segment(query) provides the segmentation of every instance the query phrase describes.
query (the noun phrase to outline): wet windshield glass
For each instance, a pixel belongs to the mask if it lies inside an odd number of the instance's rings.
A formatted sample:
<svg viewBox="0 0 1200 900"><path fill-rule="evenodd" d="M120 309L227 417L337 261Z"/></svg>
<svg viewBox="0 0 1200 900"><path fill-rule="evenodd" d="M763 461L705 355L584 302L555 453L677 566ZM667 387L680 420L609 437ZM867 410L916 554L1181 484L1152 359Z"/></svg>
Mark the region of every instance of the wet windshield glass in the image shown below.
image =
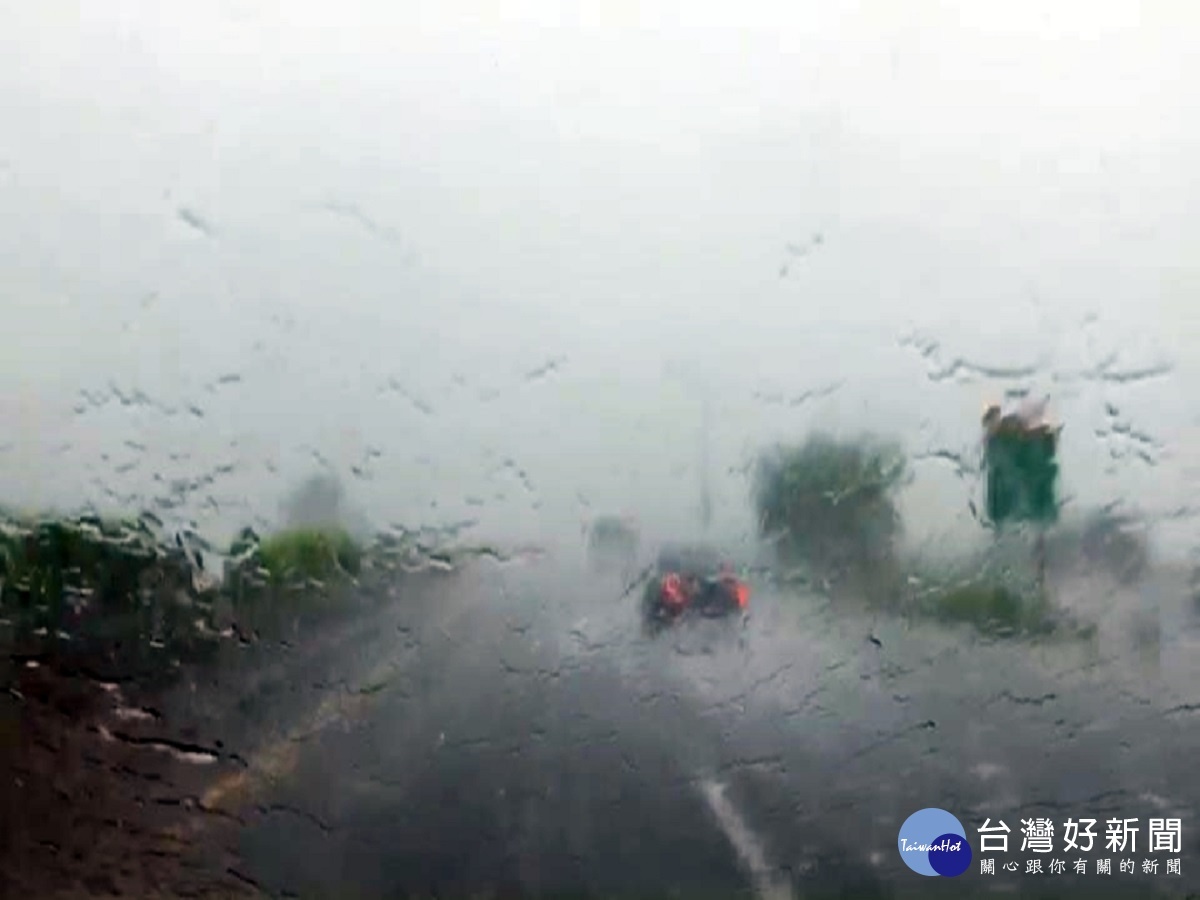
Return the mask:
<svg viewBox="0 0 1200 900"><path fill-rule="evenodd" d="M1184 6L1128 4L606 4L130 3L9 5L1 30L0 251L0 872L21 896L317 897L718 896L1184 896L1200 889L1196 834L1200 619L1195 573L1197 489L1197 262L1189 236L1197 213L1194 18Z"/></svg>

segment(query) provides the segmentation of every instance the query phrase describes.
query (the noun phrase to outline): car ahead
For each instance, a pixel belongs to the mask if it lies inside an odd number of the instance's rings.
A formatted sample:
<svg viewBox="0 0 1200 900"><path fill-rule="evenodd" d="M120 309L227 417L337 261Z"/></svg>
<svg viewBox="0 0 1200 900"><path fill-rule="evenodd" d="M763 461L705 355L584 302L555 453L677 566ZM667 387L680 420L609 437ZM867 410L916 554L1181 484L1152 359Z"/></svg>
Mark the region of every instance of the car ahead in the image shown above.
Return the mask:
<svg viewBox="0 0 1200 900"><path fill-rule="evenodd" d="M637 520L631 515L606 515L598 517L590 523L585 523L584 528L587 538L588 561L593 571L630 573L635 569L640 548L640 534Z"/></svg>
<svg viewBox="0 0 1200 900"><path fill-rule="evenodd" d="M644 594L643 606L644 624L649 632L656 633L690 616L717 618L746 613L750 595L749 586L736 575L732 565L718 549L704 545L681 545L662 548Z"/></svg>

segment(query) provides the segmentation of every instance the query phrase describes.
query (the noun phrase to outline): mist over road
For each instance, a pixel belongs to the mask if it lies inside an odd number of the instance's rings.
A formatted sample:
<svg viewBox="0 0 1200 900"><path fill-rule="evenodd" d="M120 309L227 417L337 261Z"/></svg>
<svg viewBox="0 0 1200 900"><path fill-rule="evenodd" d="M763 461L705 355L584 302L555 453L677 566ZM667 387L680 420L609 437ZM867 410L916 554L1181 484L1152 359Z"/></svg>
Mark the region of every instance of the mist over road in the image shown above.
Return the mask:
<svg viewBox="0 0 1200 900"><path fill-rule="evenodd" d="M400 611L373 643L392 673L373 694L371 712L304 740L295 769L269 787L259 814L237 838L242 873L272 895L369 897L561 895L950 897L1000 891L1026 896L1182 896L1195 888L1197 782L1191 776L1200 733L1190 702L1189 616L1175 575L1155 575L1134 595L1078 578L1065 591L1096 607L1108 595L1110 608L1097 640L983 641L968 633L831 610L827 601L757 585L748 624L705 622L650 641L639 635L636 602L616 581L586 575L566 561L549 559L522 567L482 567L423 605ZM997 875L979 875L978 857L959 879L927 879L905 869L895 847L901 822L924 806L943 806L961 819L975 848L983 818L1004 819L1013 831L1009 854L997 854ZM1089 817L1104 819L1141 817L1140 842L1134 854L1065 854L1067 875L1026 874L1019 819ZM1120 605L1156 606L1174 625L1151 659L1138 651L1118 614ZM1182 817L1182 875L1165 875L1165 853L1143 853L1149 816ZM1114 856L1113 876L1095 875L1094 858ZM1089 859L1087 876L1070 875L1070 862L1082 855ZM1138 874L1120 874L1117 859L1136 857ZM1142 859L1158 858L1158 874L1141 874ZM1022 863L1017 874L999 869L1009 859Z"/></svg>

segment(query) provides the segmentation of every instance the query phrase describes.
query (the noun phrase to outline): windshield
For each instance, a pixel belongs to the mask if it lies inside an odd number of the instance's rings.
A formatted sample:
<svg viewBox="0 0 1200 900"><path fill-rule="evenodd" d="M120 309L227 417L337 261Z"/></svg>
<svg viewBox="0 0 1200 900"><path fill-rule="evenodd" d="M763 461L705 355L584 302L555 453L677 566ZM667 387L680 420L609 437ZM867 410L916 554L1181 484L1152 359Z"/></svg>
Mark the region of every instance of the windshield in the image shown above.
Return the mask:
<svg viewBox="0 0 1200 900"><path fill-rule="evenodd" d="M0 275L0 872L22 896L520 897L527 896L1183 897L1197 890L1200 616L1195 575L1199 405L1187 386L1198 364L1196 222L1195 15L1166 4L551 4L245 2L64 4L8 4L0 34Z"/></svg>

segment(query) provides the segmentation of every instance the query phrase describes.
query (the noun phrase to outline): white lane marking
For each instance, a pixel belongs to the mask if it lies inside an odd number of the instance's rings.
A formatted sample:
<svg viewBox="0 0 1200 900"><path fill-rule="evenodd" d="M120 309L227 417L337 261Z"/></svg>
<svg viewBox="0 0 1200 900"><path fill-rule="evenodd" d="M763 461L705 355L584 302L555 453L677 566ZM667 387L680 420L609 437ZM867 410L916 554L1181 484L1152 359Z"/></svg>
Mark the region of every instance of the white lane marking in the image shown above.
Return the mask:
<svg viewBox="0 0 1200 900"><path fill-rule="evenodd" d="M757 893L761 900L794 900L790 885L778 876L767 863L764 843L750 828L729 799L724 786L710 778L701 782L701 791L717 821L744 865L749 871Z"/></svg>

